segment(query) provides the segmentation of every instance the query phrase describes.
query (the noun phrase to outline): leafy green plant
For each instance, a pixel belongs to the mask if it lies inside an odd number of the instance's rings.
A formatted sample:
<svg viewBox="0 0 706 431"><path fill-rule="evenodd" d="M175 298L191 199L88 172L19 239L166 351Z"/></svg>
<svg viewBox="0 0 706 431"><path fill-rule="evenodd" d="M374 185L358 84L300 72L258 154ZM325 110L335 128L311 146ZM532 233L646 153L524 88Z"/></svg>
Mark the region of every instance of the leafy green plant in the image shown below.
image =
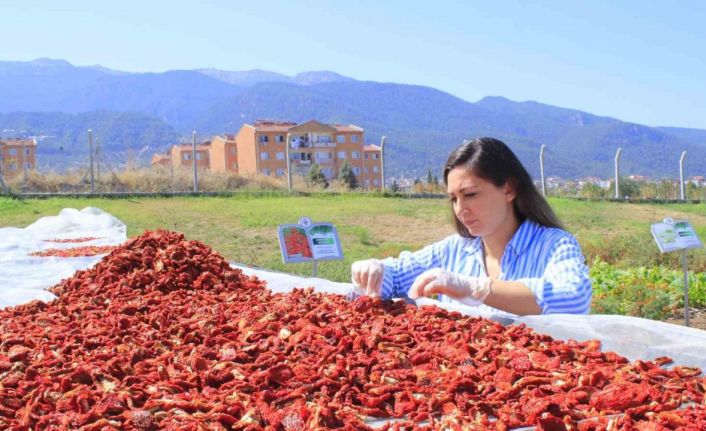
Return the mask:
<svg viewBox="0 0 706 431"><path fill-rule="evenodd" d="M592 309L595 314L618 314L636 316L661 320L671 315L684 305L683 296L684 284L682 272L660 266L654 267L618 268L602 260L597 258L591 267L590 273L594 290ZM690 272L689 277L689 290L690 306L700 308L706 307L706 274Z"/></svg>

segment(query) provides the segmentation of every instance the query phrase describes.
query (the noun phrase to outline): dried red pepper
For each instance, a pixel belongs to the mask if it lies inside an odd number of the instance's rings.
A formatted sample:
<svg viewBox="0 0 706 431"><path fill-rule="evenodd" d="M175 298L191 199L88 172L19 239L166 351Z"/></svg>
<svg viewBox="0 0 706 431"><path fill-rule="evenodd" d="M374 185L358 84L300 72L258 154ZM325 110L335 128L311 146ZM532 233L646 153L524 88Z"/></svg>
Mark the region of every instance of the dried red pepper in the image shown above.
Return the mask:
<svg viewBox="0 0 706 431"><path fill-rule="evenodd" d="M599 341L557 341L521 325L504 327L495 322L438 309L363 297L350 304L344 297L299 289L287 294L272 294L261 281L230 267L227 261L204 245L174 232L148 232L116 248L90 270L80 271L51 289L59 298L49 303L37 301L0 311L0 429L15 430L198 430L203 429L240 430L371 429L364 423L367 417L403 419L385 429L494 430L534 425L546 430L704 429L703 408L706 380L698 370L685 367L664 368L669 359L630 362L612 352L601 352ZM608 426L606 420L585 420L612 414L622 415ZM686 401L700 405L685 411L677 410Z"/></svg>
<svg viewBox="0 0 706 431"><path fill-rule="evenodd" d="M90 246L76 247L64 249L57 249L53 248L29 253L30 256L47 257L55 256L58 257L72 257L93 256L108 253L113 250L116 246L108 245L104 245L102 246Z"/></svg>

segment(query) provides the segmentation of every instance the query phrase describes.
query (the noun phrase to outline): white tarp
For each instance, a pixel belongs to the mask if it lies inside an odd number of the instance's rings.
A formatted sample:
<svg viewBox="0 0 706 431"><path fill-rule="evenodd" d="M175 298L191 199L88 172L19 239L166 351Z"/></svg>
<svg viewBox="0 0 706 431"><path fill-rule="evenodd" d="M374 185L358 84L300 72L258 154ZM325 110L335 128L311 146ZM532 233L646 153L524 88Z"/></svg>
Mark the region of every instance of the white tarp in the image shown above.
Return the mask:
<svg viewBox="0 0 706 431"><path fill-rule="evenodd" d="M0 229L0 308L25 303L36 299L46 301L52 300L55 296L46 290L65 278L72 276L77 270L89 268L101 259L104 255L80 257L48 257L30 256L30 253L50 249L66 249L85 246L118 245L126 240L126 225L113 216L97 208L87 207L82 210L72 209L64 209L56 216L44 217L25 228L6 227ZM67 243L50 242L46 240L85 238L95 236L95 240L77 243Z"/></svg>

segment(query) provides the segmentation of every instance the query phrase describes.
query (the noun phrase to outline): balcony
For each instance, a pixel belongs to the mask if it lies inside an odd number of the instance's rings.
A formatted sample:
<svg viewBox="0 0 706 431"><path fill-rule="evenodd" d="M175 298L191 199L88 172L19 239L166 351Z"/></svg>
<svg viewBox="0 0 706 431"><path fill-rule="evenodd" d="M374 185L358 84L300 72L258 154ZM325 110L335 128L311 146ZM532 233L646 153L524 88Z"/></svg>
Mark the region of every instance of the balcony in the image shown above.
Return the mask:
<svg viewBox="0 0 706 431"><path fill-rule="evenodd" d="M320 141L322 142L313 142L313 147L318 148L332 148L336 147L336 143L334 142L326 142Z"/></svg>

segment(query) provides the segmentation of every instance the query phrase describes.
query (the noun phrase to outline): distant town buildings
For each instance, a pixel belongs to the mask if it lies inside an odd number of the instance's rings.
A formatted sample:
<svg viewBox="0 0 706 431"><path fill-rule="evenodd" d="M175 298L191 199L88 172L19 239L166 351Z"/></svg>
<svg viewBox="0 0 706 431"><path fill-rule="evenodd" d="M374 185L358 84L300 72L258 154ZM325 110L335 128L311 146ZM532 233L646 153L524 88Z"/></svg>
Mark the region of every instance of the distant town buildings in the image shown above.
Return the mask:
<svg viewBox="0 0 706 431"><path fill-rule="evenodd" d="M23 172L26 170L36 170L36 151L37 143L35 139L0 139L0 174L7 177L11 177Z"/></svg>
<svg viewBox="0 0 706 431"><path fill-rule="evenodd" d="M292 174L305 176L314 164L318 164L327 179L335 178L347 161L362 188L382 188L381 157L381 150L379 146L365 144L364 129L354 125L326 124L313 120L299 124L293 122L262 120L249 124L244 124L235 135L215 136L211 141L197 145L196 156L198 166L216 171L244 174L283 177L287 174L286 146L289 138L289 156ZM167 154L155 154L152 159L152 166L193 166L191 158L193 150L191 144L180 144L173 146Z"/></svg>

